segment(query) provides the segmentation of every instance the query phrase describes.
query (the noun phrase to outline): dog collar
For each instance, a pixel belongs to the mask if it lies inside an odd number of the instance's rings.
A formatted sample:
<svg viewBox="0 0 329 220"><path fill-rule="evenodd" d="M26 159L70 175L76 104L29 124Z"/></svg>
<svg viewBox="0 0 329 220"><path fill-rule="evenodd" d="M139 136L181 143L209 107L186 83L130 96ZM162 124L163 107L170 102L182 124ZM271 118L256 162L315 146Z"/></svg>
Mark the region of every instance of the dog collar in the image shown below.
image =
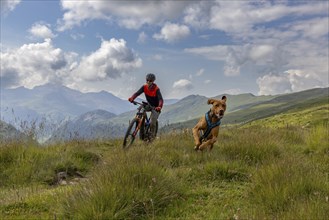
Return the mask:
<svg viewBox="0 0 329 220"><path fill-rule="evenodd" d="M221 123L221 118L218 119L220 120L214 123L212 123L209 117L209 116L211 112L211 110L209 110L205 115L206 120L207 122L208 128L210 127L211 129L220 125Z"/></svg>

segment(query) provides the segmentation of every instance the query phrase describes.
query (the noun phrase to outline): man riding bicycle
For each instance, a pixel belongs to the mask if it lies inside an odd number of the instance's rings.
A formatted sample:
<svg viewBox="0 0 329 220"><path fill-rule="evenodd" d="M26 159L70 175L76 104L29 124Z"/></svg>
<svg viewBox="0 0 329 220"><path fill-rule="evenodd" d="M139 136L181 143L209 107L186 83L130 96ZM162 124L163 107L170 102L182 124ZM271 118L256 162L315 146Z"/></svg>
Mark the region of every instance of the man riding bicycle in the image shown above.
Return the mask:
<svg viewBox="0 0 329 220"><path fill-rule="evenodd" d="M160 115L163 104L163 100L162 95L159 88L154 82L156 79L155 75L151 73L150 73L146 75L146 84L145 84L135 93L128 99L128 101L133 102L135 98L142 94L144 92L147 101L152 107L156 107L151 110L150 120L151 120L150 128L152 136L151 139L154 139L156 135L156 123L159 116Z"/></svg>

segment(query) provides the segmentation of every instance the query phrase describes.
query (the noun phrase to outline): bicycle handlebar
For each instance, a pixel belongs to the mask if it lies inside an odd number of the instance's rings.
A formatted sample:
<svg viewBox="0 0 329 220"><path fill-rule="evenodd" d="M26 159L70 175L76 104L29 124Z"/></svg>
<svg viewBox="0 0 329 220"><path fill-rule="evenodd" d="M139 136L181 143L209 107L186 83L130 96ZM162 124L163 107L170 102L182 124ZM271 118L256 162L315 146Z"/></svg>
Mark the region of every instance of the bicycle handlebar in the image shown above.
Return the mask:
<svg viewBox="0 0 329 220"><path fill-rule="evenodd" d="M134 104L135 105L139 104L137 105L143 105L145 104L135 101L130 102Z"/></svg>
<svg viewBox="0 0 329 220"><path fill-rule="evenodd" d="M135 105L139 105L144 107L144 109L147 105L148 106L153 109L155 109L155 107L151 106L149 103L142 101L142 103L135 101L130 102L133 103Z"/></svg>

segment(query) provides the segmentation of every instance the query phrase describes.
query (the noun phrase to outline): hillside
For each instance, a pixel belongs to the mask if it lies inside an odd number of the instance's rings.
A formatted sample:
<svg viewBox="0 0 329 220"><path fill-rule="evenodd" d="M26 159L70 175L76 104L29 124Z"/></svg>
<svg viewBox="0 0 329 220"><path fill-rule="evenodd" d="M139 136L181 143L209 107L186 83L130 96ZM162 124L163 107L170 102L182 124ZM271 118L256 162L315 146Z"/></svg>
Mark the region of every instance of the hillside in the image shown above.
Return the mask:
<svg viewBox="0 0 329 220"><path fill-rule="evenodd" d="M298 126L304 128L308 128L323 124L329 124L329 103L322 102L324 103L312 103L311 107L294 109L278 114L265 118L249 122L243 125L243 127L261 126L273 128L280 128L290 126Z"/></svg>
<svg viewBox="0 0 329 220"><path fill-rule="evenodd" d="M122 149L122 139L109 140L75 141L54 144L44 147L12 143L0 145L0 219L92 219L96 217L100 219L327 219L329 188L327 176L329 168L329 159L328 124L312 125L306 129L298 126L286 126L278 128L267 127L267 124L260 123L246 128L237 126L221 129L219 141L211 152L200 153L193 150L193 139L190 133L163 135L153 143L146 145L137 140L134 146L126 150Z"/></svg>
<svg viewBox="0 0 329 220"><path fill-rule="evenodd" d="M51 137L48 141L49 142L57 141L61 140L78 139L107 139L122 136L126 128L122 126L115 125L109 120L117 115L103 110L96 110L94 111L88 112L74 119L75 120L68 121L54 131Z"/></svg>
<svg viewBox="0 0 329 220"><path fill-rule="evenodd" d="M237 124L241 124L251 122L255 120L270 117L282 113L290 111L301 111L306 110L312 107L322 107L329 103L329 91L327 87L323 89L314 89L291 94L286 94L275 97L270 100L266 100L262 102L256 102L246 105L245 103L240 110L236 110L231 112L227 111L222 121L222 126L229 125ZM177 130L188 128L192 128L197 122L199 118L194 119L183 122L167 125L162 128L163 132L167 132L171 130ZM228 99L228 105L230 105L230 99ZM201 117L204 113L199 115ZM315 112L314 115L318 115Z"/></svg>

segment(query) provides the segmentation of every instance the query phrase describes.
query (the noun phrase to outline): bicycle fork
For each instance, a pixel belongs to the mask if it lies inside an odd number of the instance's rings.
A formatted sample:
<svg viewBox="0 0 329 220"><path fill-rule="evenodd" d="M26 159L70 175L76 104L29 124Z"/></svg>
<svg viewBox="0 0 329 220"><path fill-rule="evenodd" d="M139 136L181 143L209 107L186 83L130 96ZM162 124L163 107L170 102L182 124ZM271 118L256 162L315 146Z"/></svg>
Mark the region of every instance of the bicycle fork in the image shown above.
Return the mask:
<svg viewBox="0 0 329 220"><path fill-rule="evenodd" d="M138 131L140 130L142 123L142 119L139 119L138 122L138 124L132 135L134 138L136 136Z"/></svg>

